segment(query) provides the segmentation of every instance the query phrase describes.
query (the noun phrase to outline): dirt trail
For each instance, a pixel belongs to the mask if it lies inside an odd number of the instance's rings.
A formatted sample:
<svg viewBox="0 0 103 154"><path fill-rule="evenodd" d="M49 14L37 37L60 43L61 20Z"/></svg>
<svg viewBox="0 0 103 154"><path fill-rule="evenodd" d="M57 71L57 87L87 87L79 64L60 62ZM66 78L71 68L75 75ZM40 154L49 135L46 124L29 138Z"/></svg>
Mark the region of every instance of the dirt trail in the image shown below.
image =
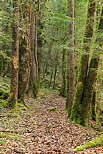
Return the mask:
<svg viewBox="0 0 103 154"><path fill-rule="evenodd" d="M67 115L64 111L65 105L65 100L56 93L52 92L46 92L48 91L44 92L41 92L40 96L35 100L26 98L26 103L30 106L28 109L24 107L19 111L14 113L8 109L1 109L0 116L1 120L0 127L1 138L0 145L0 154L65 154L69 153L71 149L90 140L99 134L98 133L97 131L92 129L92 128L83 127L78 125L67 122ZM79 154L102 154L103 152L103 147L99 148L98 148L86 150L82 152L76 152Z"/></svg>

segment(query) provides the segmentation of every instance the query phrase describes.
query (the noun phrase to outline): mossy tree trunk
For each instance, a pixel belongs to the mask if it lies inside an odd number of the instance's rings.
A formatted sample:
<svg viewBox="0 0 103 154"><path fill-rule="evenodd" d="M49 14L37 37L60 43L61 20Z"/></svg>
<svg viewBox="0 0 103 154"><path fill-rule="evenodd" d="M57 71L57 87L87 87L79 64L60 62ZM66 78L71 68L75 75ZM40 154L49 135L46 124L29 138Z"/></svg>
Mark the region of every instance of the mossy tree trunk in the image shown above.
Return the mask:
<svg viewBox="0 0 103 154"><path fill-rule="evenodd" d="M18 0L13 0L13 14L12 29L12 40L13 38L12 47L12 72L11 85L10 90L9 103L9 107L15 108L13 107L17 106L18 100L18 49L19 51L18 45L19 47L18 42L18 29L19 17L19 13Z"/></svg>
<svg viewBox="0 0 103 154"><path fill-rule="evenodd" d="M69 82L69 87L68 96L66 97L70 98L68 100L68 117L70 117L72 105L73 105L74 97L74 91L75 87L74 82L75 81L74 76L74 0L70 0L68 1L69 3L69 17L71 18L71 22L69 24L68 28L69 34L68 32L69 38L69 80L68 78Z"/></svg>
<svg viewBox="0 0 103 154"><path fill-rule="evenodd" d="M93 90L93 94L91 104L91 114L92 120L96 121L96 90Z"/></svg>
<svg viewBox="0 0 103 154"><path fill-rule="evenodd" d="M53 88L55 88L56 78L57 73L58 69L58 51L55 50L55 57L54 61L55 59L54 72L54 76L53 79L54 77L53 82Z"/></svg>
<svg viewBox="0 0 103 154"><path fill-rule="evenodd" d="M97 71L99 63L99 54L102 52L100 52L103 46L103 9L102 11L100 21L97 32L97 37L95 42L95 46L96 45L93 53L92 58L90 62L90 65L87 78L85 87L84 88L84 94L82 104L82 111L83 119L85 120L89 110L91 101L92 98L94 85L96 81L97 75Z"/></svg>
<svg viewBox="0 0 103 154"><path fill-rule="evenodd" d="M49 85L51 88L52 84L53 74L53 68L51 71L50 78Z"/></svg>
<svg viewBox="0 0 103 154"><path fill-rule="evenodd" d="M21 13L22 19L21 23L22 25L22 29L20 35L20 46L19 50L20 54L19 59L19 99L24 99L24 96L28 89L30 76L30 69L31 55L30 40L30 11L31 7L30 3L25 1L24 3L23 1Z"/></svg>
<svg viewBox="0 0 103 154"><path fill-rule="evenodd" d="M38 90L38 68L37 53L37 24L36 13L33 9L33 8L32 6L31 13L31 21L30 32L31 48L31 61L30 74L29 89L29 93L31 93L31 95L35 98L37 96Z"/></svg>
<svg viewBox="0 0 103 154"><path fill-rule="evenodd" d="M66 88L66 49L63 49L62 52L62 85L60 93L62 96L65 96Z"/></svg>
<svg viewBox="0 0 103 154"><path fill-rule="evenodd" d="M69 104L68 106L69 102L69 53L67 52L66 65L66 101L65 110L68 111L68 108Z"/></svg>
<svg viewBox="0 0 103 154"><path fill-rule="evenodd" d="M86 124L85 123L86 117L90 108L90 104L92 99L93 94L93 90L95 82L96 82L97 72L99 61L99 57L93 57L91 60L89 69L88 76L86 82L86 84L84 88L84 93L82 103L82 108L81 109L82 115L81 119L82 123Z"/></svg>
<svg viewBox="0 0 103 154"><path fill-rule="evenodd" d="M3 58L0 54L0 77L2 77L3 67Z"/></svg>
<svg viewBox="0 0 103 154"><path fill-rule="evenodd" d="M82 118L82 104L84 92L84 89L86 81L88 70L89 57L90 47L93 35L93 29L94 21L94 17L96 9L96 2L93 0L89 0L88 7L87 19L86 23L86 27L84 35L83 44L83 54L81 60L80 70L79 74L77 87L76 92L76 94L70 117L70 121L73 121L80 124L84 125L84 120Z"/></svg>

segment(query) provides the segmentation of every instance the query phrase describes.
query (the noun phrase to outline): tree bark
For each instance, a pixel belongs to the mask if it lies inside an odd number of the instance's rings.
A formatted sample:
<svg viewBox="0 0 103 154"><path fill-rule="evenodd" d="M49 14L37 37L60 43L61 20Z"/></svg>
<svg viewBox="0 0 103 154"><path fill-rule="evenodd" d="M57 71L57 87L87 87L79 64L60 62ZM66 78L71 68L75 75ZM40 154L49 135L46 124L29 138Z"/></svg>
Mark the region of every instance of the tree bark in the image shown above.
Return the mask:
<svg viewBox="0 0 103 154"><path fill-rule="evenodd" d="M69 30L69 99L68 106L69 104L68 109L68 117L70 117L72 105L73 105L74 97L74 91L75 87L74 82L75 84L74 80L75 82L74 75L74 0L69 0L69 16L71 19L71 23L70 23L68 28Z"/></svg>
<svg viewBox="0 0 103 154"><path fill-rule="evenodd" d="M53 82L53 88L55 89L56 78L58 67L58 51L55 50L55 61L54 70L54 74L53 79L54 77Z"/></svg>
<svg viewBox="0 0 103 154"><path fill-rule="evenodd" d="M87 19L86 23L86 27L84 35L83 44L83 54L81 59L81 63L80 72L79 74L77 87L76 94L74 102L72 109L72 112L70 117L70 121L73 121L80 124L84 125L84 123L85 123L83 119L81 119L82 117L82 104L84 93L84 89L86 81L86 79L88 71L89 55L90 49L90 45L92 40L93 34L94 17L94 16L96 9L96 2L93 0L89 0L88 7Z"/></svg>
<svg viewBox="0 0 103 154"><path fill-rule="evenodd" d="M60 95L65 96L66 88L66 49L63 49L62 54L62 87L61 88Z"/></svg>
<svg viewBox="0 0 103 154"><path fill-rule="evenodd" d="M24 96L28 89L29 84L30 72L30 68L31 56L30 41L30 6L29 2L24 2L22 8L23 20L22 18L23 25L20 36L20 49L19 47L20 51L19 49L20 54L19 59L19 99L22 99L23 101L24 97Z"/></svg>
<svg viewBox="0 0 103 154"><path fill-rule="evenodd" d="M82 114L81 120L83 124L84 123L85 124L86 117L90 108L90 104L92 100L93 93L94 83L96 82L97 72L99 61L99 57L93 57L91 60L88 74L85 87L84 88L84 94L82 104L81 110Z"/></svg>
<svg viewBox="0 0 103 154"><path fill-rule="evenodd" d="M97 90L93 91L93 94L91 104L91 114L92 120L96 121L96 91Z"/></svg>
<svg viewBox="0 0 103 154"><path fill-rule="evenodd" d="M31 21L30 32L31 48L31 61L30 74L29 89L29 94L31 91L31 95L35 98L37 96L38 90L38 68L37 53L37 24L36 19L37 21L36 16L36 12L34 12L33 8L31 11Z"/></svg>
<svg viewBox="0 0 103 154"><path fill-rule="evenodd" d="M88 74L86 82L84 89L84 94L82 104L82 113L83 111L82 115L84 120L85 120L89 110L91 101L92 100L93 92L94 85L96 81L97 76L97 72L99 63L99 54L101 50L101 48L103 45L103 36L100 37L102 38L99 38L101 33L102 33L103 29L103 9L102 11L100 21L97 32L97 37L95 43L95 45L98 47L95 47L90 64Z"/></svg>
<svg viewBox="0 0 103 154"><path fill-rule="evenodd" d="M13 0L13 10L14 8L13 12L13 16L12 27L12 37L13 41L12 44L12 74L11 83L10 92L9 103L9 107L12 107L13 108L17 106L18 100L18 49L19 51L18 45L19 47L18 42L18 31L19 17L19 13L18 0Z"/></svg>

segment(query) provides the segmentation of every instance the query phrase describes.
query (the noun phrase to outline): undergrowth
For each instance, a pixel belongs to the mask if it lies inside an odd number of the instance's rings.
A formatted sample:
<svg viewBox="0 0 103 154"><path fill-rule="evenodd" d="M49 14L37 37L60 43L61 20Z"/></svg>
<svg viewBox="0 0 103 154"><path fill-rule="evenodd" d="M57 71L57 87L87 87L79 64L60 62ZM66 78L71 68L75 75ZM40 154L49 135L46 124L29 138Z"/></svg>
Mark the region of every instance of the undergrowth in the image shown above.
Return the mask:
<svg viewBox="0 0 103 154"><path fill-rule="evenodd" d="M72 150L75 151L81 151L85 149L92 148L96 147L103 146L103 134L101 134L101 135L92 140L88 142L83 145L79 146Z"/></svg>

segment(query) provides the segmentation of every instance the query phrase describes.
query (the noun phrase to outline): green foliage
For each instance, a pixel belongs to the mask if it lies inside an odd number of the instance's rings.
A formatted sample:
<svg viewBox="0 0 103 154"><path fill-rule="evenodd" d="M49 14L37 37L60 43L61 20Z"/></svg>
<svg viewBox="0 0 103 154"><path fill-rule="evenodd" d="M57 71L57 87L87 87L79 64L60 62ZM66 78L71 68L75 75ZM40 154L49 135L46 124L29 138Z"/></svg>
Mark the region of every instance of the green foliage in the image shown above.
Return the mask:
<svg viewBox="0 0 103 154"><path fill-rule="evenodd" d="M9 95L9 91L4 89L3 87L1 88L0 89L0 99L7 99Z"/></svg>
<svg viewBox="0 0 103 154"><path fill-rule="evenodd" d="M8 108L9 107L8 102L7 100L0 99L0 106L5 107L3 108Z"/></svg>
<svg viewBox="0 0 103 154"><path fill-rule="evenodd" d="M69 50L68 45L68 24L72 21L71 18L68 17L68 1L66 0L65 1L61 0L53 1L55 0L49 0L51 1L47 1L43 7L41 9L41 20L39 24L38 30L39 32L38 34L40 35L39 39L41 39L42 43L42 48L41 46L39 54L40 60L39 59L40 75L40 80L42 80L45 87L46 84L46 87L53 87L55 67L55 60L58 61L57 64L56 82L56 86L54 87L59 87L59 89L61 89L62 83L62 52L64 48L66 51L66 61L65 63L69 60L67 59ZM75 64L77 67L76 71L76 75L77 77L78 69L78 64L80 60L81 50L83 38L85 23L86 22L87 8L88 1L86 0L82 0L80 1L76 1L75 4L75 44L76 42L75 51L75 58L76 62ZM56 58L56 51L58 54L58 58ZM47 60L48 58L48 62ZM44 77L43 75L44 73Z"/></svg>
<svg viewBox="0 0 103 154"><path fill-rule="evenodd" d="M11 141L16 140L14 141L18 141L22 138L21 137L16 135L13 133L9 133L9 134L6 132L0 132L0 145L2 146L6 146L8 140Z"/></svg>
<svg viewBox="0 0 103 154"><path fill-rule="evenodd" d="M103 146L103 134L101 135L98 137L97 137L94 139L88 142L83 145L79 146L72 150L75 151L81 151L85 149L96 147L101 146Z"/></svg>
<svg viewBox="0 0 103 154"><path fill-rule="evenodd" d="M0 78L0 106L7 107L8 107L8 101L7 100L9 95L10 87L10 79L8 78Z"/></svg>
<svg viewBox="0 0 103 154"><path fill-rule="evenodd" d="M11 54L12 42L11 27L11 21L12 19L11 14L11 10L12 6L10 1L2 0L0 3L1 8L0 11L0 37L1 35L0 40L0 76L2 76L6 73L7 75L7 67L8 63L12 62L11 61Z"/></svg>
<svg viewBox="0 0 103 154"><path fill-rule="evenodd" d="M1 51L0 52L0 57L9 62L11 61L11 59L5 52Z"/></svg>
<svg viewBox="0 0 103 154"><path fill-rule="evenodd" d="M0 45L0 50L2 50L3 52L6 51L4 52L10 55L11 51L11 45L12 41L11 34L11 20L10 22L11 18L11 13L10 8L13 6L10 6L11 4L4 1L2 2L1 3L1 7L2 5L0 12L0 32L2 35L1 34ZM1 51L0 52L1 54Z"/></svg>

